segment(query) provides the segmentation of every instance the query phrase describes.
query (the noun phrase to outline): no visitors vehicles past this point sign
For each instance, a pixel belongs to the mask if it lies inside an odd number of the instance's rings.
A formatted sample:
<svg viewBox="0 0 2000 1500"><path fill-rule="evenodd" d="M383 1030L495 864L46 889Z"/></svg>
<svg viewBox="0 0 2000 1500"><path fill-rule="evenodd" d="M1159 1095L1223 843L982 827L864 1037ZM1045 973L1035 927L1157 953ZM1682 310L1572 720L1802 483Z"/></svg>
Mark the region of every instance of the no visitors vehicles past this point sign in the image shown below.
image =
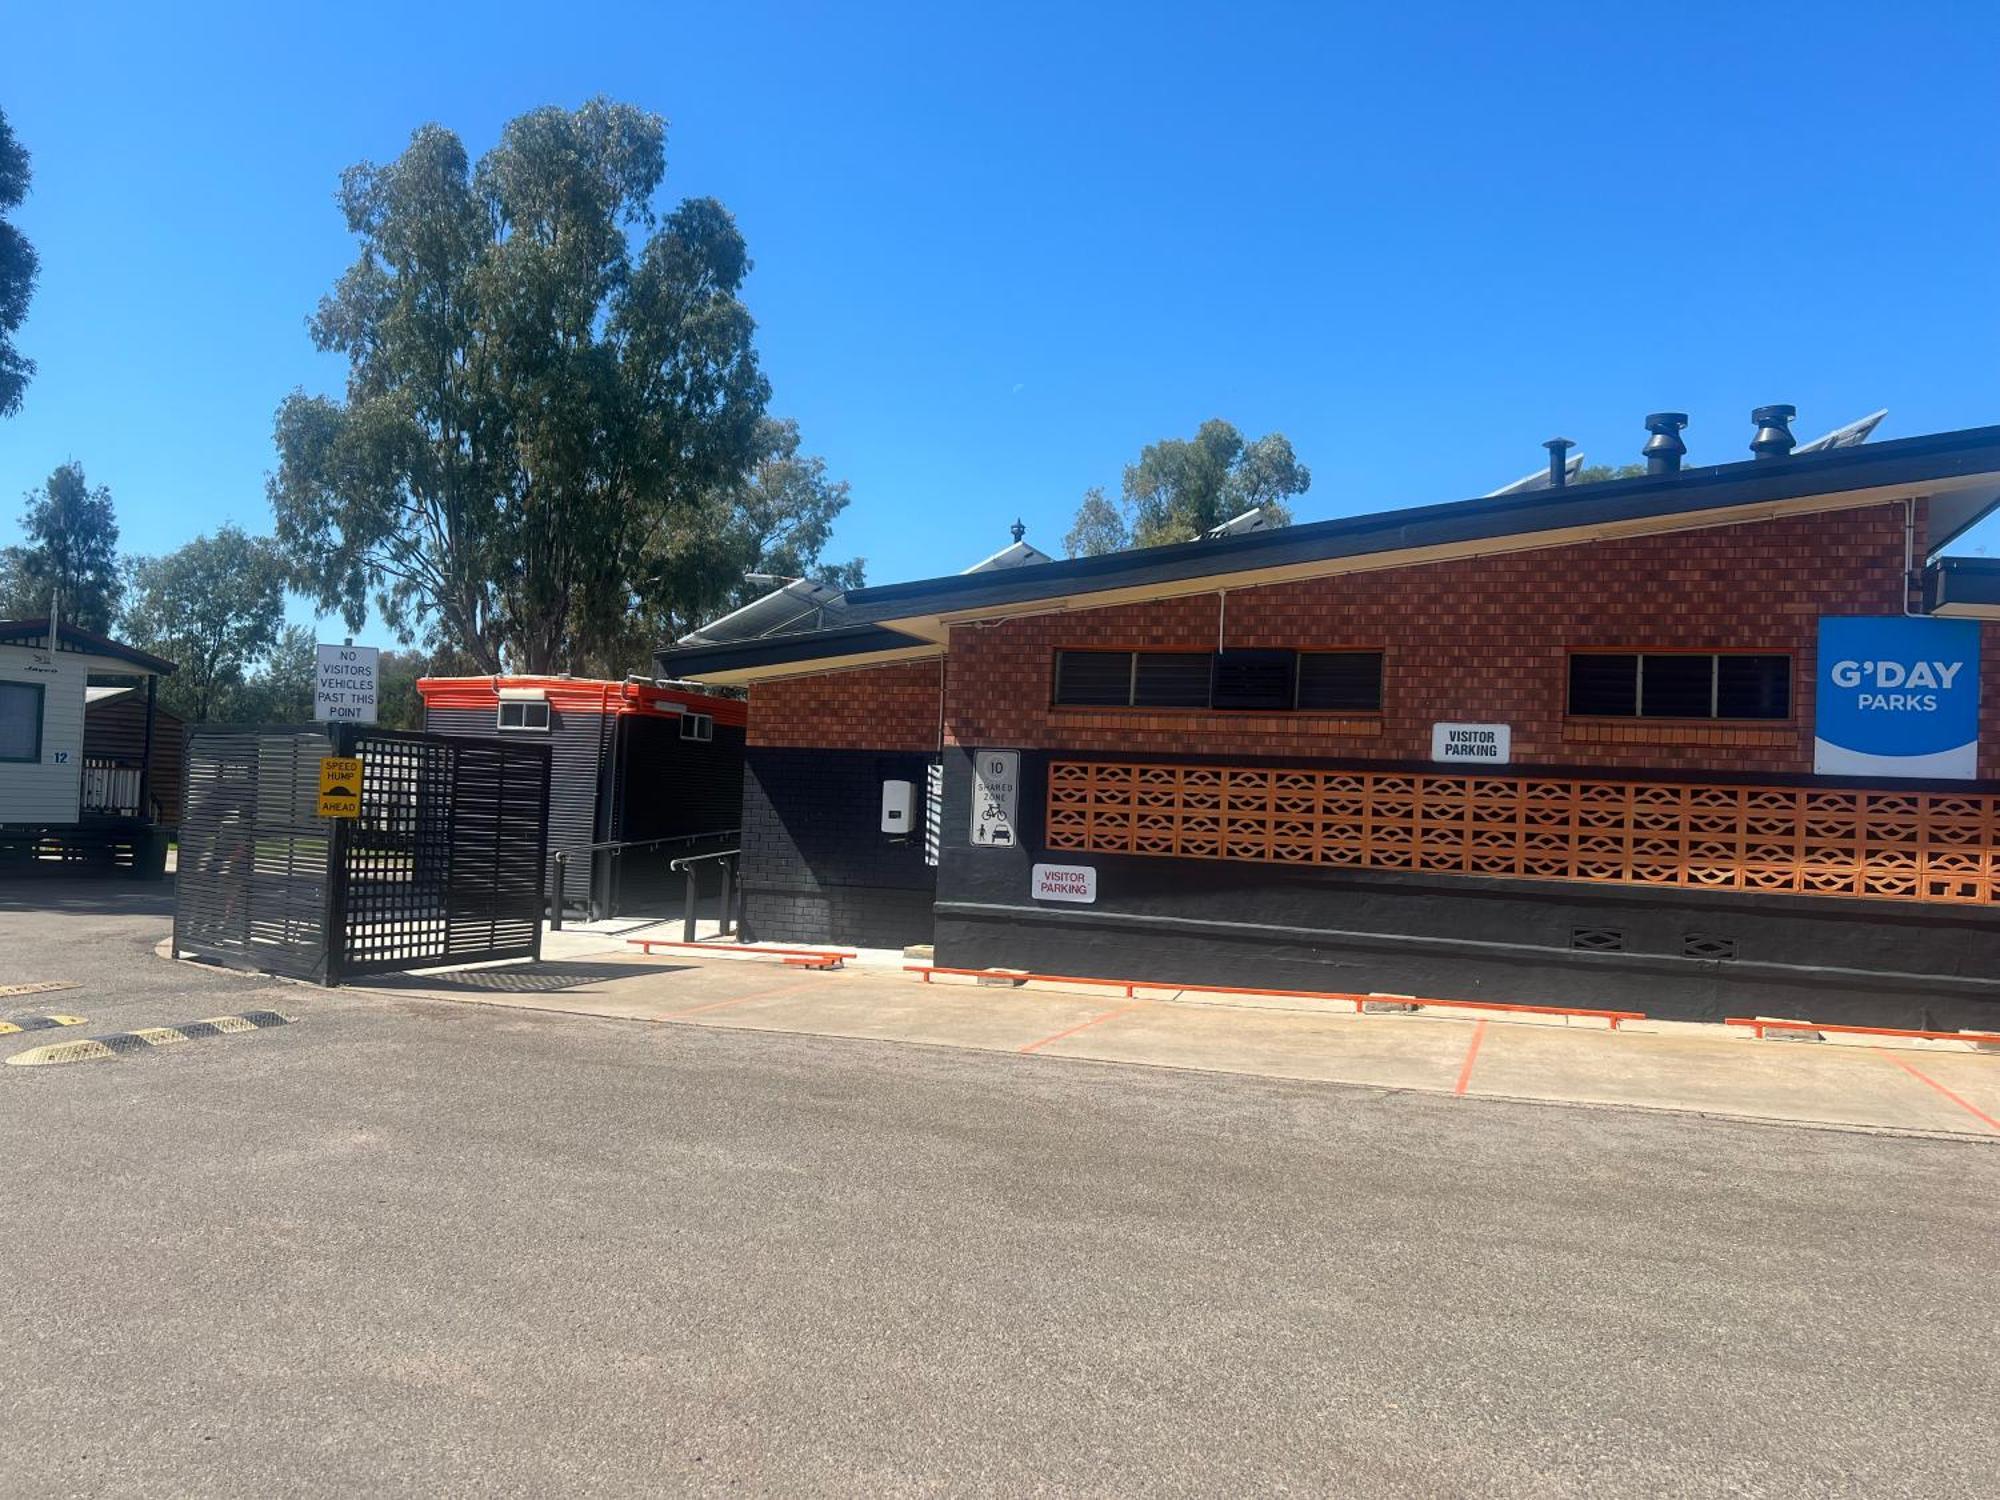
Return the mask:
<svg viewBox="0 0 2000 1500"><path fill-rule="evenodd" d="M377 723L378 681L378 648L319 644L317 648L317 665L314 718L319 721L356 723L372 725Z"/></svg>

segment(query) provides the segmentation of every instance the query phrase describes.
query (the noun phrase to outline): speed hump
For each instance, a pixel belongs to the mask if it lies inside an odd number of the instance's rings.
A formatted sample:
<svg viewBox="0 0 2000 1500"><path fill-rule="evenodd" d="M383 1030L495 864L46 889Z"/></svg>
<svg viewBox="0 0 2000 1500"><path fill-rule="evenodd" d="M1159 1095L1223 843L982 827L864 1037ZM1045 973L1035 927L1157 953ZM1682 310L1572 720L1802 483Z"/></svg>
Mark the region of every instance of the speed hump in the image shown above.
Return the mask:
<svg viewBox="0 0 2000 1500"><path fill-rule="evenodd" d="M362 780L362 761L354 757L323 757L320 762L317 816L324 818L354 818L358 815Z"/></svg>

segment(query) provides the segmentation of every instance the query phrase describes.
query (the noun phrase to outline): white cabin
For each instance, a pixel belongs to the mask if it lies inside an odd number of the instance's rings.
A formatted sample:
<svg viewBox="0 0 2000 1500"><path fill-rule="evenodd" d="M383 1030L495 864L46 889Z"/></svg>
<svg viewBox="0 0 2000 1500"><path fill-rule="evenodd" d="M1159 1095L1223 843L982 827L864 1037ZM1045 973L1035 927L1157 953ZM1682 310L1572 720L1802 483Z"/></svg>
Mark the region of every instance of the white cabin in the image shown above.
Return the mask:
<svg viewBox="0 0 2000 1500"><path fill-rule="evenodd" d="M75 827L114 810L96 805L84 788L107 785L106 768L90 767L95 774L86 780L85 715L91 675L135 679L144 685L148 707L146 749L135 768L142 782L150 774L153 707L159 677L174 670L171 662L65 623L53 630L46 619L0 621L0 830Z"/></svg>

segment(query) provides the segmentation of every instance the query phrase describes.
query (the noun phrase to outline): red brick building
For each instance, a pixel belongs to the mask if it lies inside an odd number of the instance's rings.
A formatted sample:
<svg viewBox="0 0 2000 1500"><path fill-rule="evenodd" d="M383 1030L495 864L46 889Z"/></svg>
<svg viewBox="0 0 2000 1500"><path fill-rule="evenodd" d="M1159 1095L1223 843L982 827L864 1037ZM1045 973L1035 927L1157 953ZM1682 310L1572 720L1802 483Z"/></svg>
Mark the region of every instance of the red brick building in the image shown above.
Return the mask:
<svg viewBox="0 0 2000 1500"><path fill-rule="evenodd" d="M745 926L754 937L880 943L936 940L938 962L1118 976L1598 1004L1639 1000L1653 1014L1763 1011L1972 1024L2000 1022L2000 652L1987 618L2000 618L2000 575L1977 561L1938 555L2000 500L2000 428L1795 454L1780 419L1750 462L1681 470L1673 438L1644 476L860 590L771 635L693 640L661 653L662 672L751 688L745 792ZM883 832L883 784L908 781L936 832ZM1886 644L1822 661L1821 639ZM1924 743L1963 713L1963 744ZM980 755L1007 792L979 797Z"/></svg>

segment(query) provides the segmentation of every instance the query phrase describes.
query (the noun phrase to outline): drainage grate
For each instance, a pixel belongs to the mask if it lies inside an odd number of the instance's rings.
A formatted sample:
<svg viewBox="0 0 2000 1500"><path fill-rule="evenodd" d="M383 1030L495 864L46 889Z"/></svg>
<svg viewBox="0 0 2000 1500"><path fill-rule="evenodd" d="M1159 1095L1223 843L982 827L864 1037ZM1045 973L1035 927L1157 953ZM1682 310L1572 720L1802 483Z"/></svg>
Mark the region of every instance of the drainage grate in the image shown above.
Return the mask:
<svg viewBox="0 0 2000 1500"><path fill-rule="evenodd" d="M1736 939L1701 933L1684 934L1682 942L1682 957L1712 960L1733 960L1736 956Z"/></svg>
<svg viewBox="0 0 2000 1500"><path fill-rule="evenodd" d="M1570 935L1570 949L1591 952L1623 952L1625 948L1625 937L1622 930L1599 927L1572 927Z"/></svg>

